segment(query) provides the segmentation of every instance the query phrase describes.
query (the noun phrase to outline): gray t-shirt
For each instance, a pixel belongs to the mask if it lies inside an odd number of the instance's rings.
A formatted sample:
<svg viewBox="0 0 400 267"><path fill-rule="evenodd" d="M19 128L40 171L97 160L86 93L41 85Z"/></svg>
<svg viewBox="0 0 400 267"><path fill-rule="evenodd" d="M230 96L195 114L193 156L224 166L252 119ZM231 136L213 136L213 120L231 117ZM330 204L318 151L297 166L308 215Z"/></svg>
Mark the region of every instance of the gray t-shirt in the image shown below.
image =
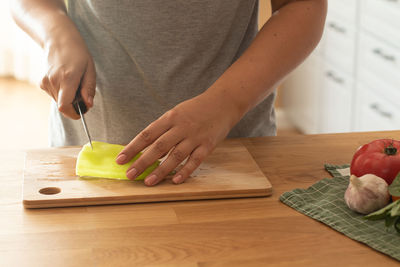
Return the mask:
<svg viewBox="0 0 400 267"><path fill-rule="evenodd" d="M69 1L68 14L80 31L94 59L97 75L97 85L94 106L85 116L93 140L122 144L126 144L150 123L179 103L202 93L218 79L224 72L247 48L258 31L257 22L258 0L121 0L117 1L105 0L75 0ZM276 131L273 104L276 93L273 93L244 117L230 132L229 137L246 137L275 135ZM55 103L53 103L50 119L50 146L84 145L87 141L81 122L65 118L58 111Z"/></svg>

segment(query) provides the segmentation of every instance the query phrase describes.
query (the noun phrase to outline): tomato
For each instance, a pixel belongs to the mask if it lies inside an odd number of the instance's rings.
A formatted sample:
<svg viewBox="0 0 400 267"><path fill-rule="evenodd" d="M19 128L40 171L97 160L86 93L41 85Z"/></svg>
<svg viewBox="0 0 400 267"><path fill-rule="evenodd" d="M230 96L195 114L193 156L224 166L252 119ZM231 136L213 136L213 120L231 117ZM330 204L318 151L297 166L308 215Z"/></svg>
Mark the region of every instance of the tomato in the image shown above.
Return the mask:
<svg viewBox="0 0 400 267"><path fill-rule="evenodd" d="M396 176L400 171L400 141L389 139L379 139L371 142L362 146L358 149L354 155L351 163L350 172L356 176L360 177L366 174L373 174L377 176L382 178L390 185Z"/></svg>

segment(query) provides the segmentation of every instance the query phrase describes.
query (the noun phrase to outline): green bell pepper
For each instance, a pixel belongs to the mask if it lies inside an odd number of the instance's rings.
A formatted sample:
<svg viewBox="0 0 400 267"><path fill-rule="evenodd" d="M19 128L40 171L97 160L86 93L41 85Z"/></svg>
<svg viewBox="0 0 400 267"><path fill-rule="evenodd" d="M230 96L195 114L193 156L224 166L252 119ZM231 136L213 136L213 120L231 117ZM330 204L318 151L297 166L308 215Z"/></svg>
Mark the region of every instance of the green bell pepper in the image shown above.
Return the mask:
<svg viewBox="0 0 400 267"><path fill-rule="evenodd" d="M116 163L116 158L125 146L95 141L92 141L93 151L89 143L84 145L78 156L76 166L76 174L81 177L90 178L88 177L115 179L128 180L126 173L128 169L134 161L138 159L142 153L137 154L132 160L125 164L121 165ZM160 165L160 161L156 161L134 180L142 180Z"/></svg>

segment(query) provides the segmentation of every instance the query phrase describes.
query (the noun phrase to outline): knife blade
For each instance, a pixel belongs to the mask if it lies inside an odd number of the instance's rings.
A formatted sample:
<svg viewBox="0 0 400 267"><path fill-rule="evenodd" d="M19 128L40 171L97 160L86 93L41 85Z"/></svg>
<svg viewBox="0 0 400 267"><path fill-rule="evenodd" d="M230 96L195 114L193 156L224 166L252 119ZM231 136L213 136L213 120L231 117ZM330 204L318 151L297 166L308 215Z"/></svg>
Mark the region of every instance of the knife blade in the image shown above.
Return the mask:
<svg viewBox="0 0 400 267"><path fill-rule="evenodd" d="M80 89L82 89L79 87L76 94L73 104L73 106L77 114L80 115L81 120L83 125L83 127L88 139L92 150L93 150L93 147L90 134L85 120L84 115L87 111L87 108L85 103L84 102L80 93Z"/></svg>

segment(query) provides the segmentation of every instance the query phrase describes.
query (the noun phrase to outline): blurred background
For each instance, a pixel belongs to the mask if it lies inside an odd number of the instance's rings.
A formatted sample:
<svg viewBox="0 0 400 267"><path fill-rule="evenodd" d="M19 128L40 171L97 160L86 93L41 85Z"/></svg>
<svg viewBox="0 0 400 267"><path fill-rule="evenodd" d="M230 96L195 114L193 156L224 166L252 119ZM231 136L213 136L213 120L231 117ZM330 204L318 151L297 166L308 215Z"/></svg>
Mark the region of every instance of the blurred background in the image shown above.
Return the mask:
<svg viewBox="0 0 400 267"><path fill-rule="evenodd" d="M0 44L0 123L1 127L0 140L0 148L5 149L27 149L48 146L47 137L48 139L48 119L50 104L50 99L46 93L40 89L38 85L42 75L45 73L45 58L41 48L35 43L21 30L17 27L11 17L9 9L9 1L0 1L0 36L2 36Z"/></svg>
<svg viewBox="0 0 400 267"><path fill-rule="evenodd" d="M324 35L318 47L304 63L291 73L279 88L276 104L278 135L288 135L400 129L400 109L397 105L400 99L400 78L400 18L400 1L394 0L330 0ZM8 1L0 1L0 34L4 37L0 43L0 122L2 126L0 137L0 147L4 149L26 149L44 147L48 146L48 121L50 97L40 89L38 85L45 70L45 56L41 48L16 26L9 13ZM259 24L260 28L268 19L271 14L270 0L260 0Z"/></svg>
<svg viewBox="0 0 400 267"><path fill-rule="evenodd" d="M400 1L396 0L329 0L328 14L323 37L318 47L306 61L290 75L280 88L283 109L288 120L303 133L309 134L316 133L331 133L357 131L396 130L400 129L400 108L398 104L400 100Z"/></svg>

